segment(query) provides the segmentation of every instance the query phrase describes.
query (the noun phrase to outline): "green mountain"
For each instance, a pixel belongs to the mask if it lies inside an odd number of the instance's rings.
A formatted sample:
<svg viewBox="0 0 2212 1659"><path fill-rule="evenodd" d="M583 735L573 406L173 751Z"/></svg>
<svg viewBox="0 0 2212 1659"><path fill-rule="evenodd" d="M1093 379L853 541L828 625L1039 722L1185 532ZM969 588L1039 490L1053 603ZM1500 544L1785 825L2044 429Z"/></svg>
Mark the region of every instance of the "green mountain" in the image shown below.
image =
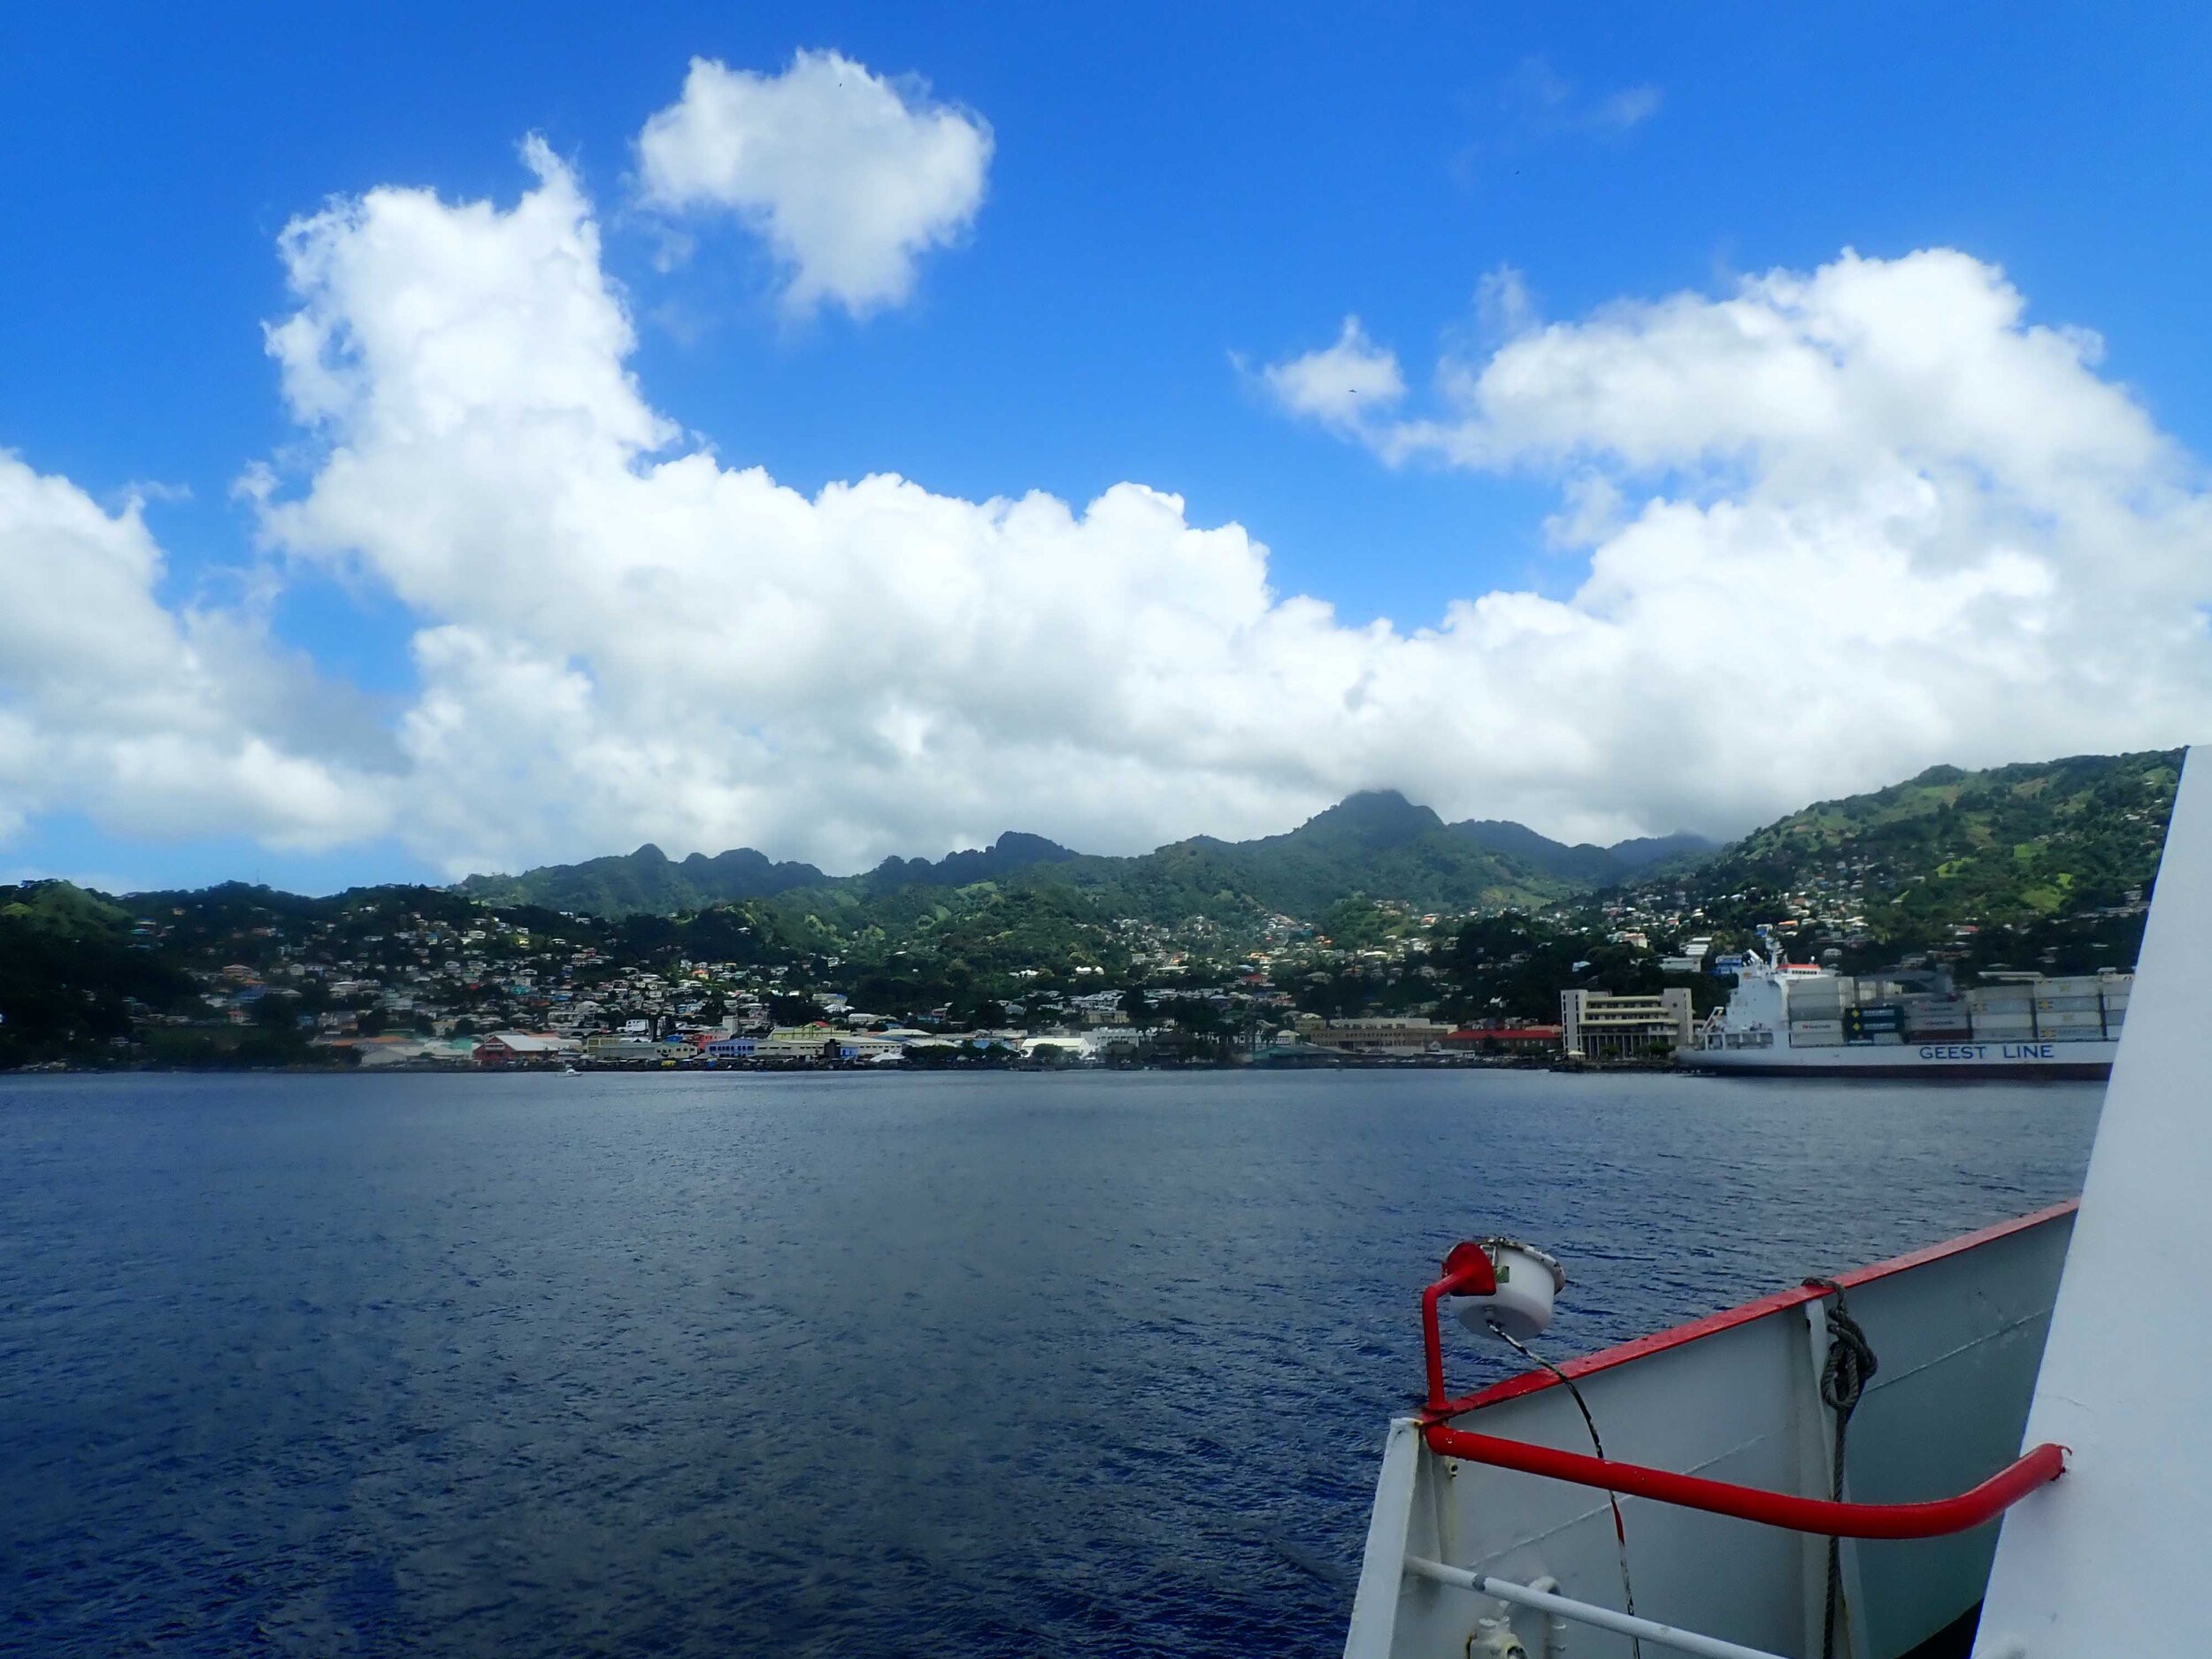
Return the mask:
<svg viewBox="0 0 2212 1659"><path fill-rule="evenodd" d="M673 914L820 884L827 879L820 870L808 864L775 862L752 849L735 849L712 856L694 853L680 862L670 860L657 845L646 843L629 855L605 856L574 864L537 867L518 876L476 875L459 883L457 889L468 897L497 905L532 904L583 914L618 916L634 913Z"/></svg>
<svg viewBox="0 0 2212 1659"><path fill-rule="evenodd" d="M889 857L864 878L867 886L874 891L890 891L902 886L958 887L1002 879L1025 868L1076 860L1081 856L1045 838L1009 830L988 849L956 851L937 861Z"/></svg>
<svg viewBox="0 0 2212 1659"><path fill-rule="evenodd" d="M1009 831L987 849L954 852L937 861L893 857L862 875L831 879L810 864L774 863L751 849L672 862L650 844L630 855L534 869L518 876L472 876L458 886L465 895L499 904L527 903L601 917L673 913L757 899L830 936L895 933L943 905L944 895L910 895L909 889L1054 891L1099 917L1168 925L1196 918L1234 928L1280 913L1309 920L1353 894L1444 910L1542 903L1624 878L1663 852L1698 851L1712 845L1691 835L1622 843L1617 849L1563 845L1517 824L1492 820L1454 824L1392 790L1356 794L1288 833L1240 843L1199 835L1132 858L1079 854L1041 837Z"/></svg>
<svg viewBox="0 0 2212 1659"><path fill-rule="evenodd" d="M1079 856L1040 836L1009 831L989 848L955 852L938 861L891 857L862 876L833 879L811 864L772 861L756 849L737 848L711 856L695 853L680 862L670 860L658 847L649 842L630 854L603 856L571 865L540 866L518 876L472 875L455 889L469 898L500 905L533 904L553 910L609 917L639 914L672 915L807 888L849 887L866 892L888 892L905 886L957 887L998 879L1031 865L1072 860Z"/></svg>
<svg viewBox="0 0 2212 1659"><path fill-rule="evenodd" d="M80 1052L127 1040L135 1008L173 1008L188 1003L196 987L172 959L156 954L135 938L130 915L111 902L63 881L48 881L0 887L0 1069L65 1052Z"/></svg>
<svg viewBox="0 0 2212 1659"><path fill-rule="evenodd" d="M1151 895L1163 887L1189 897L1130 911L1156 920L1172 920L1171 913L1222 915L1225 900L1260 912L1311 920L1342 899L1357 895L1402 902L1417 910L1486 908L1548 902L1591 882L1556 872L1556 861L1525 846L1500 851L1471 824L1447 824L1430 808L1412 803L1394 790L1356 794L1286 833L1240 843L1200 837L1133 859L1096 862L1114 868L1101 872L1102 880ZM1522 829L1531 842L1564 856L1571 850Z"/></svg>
<svg viewBox="0 0 2212 1659"><path fill-rule="evenodd" d="M2016 764L1971 772L1942 765L1880 791L1815 804L1754 832L1699 865L1686 886L1711 906L1759 905L1781 894L1825 895L1828 908L1856 908L1876 941L1908 943L1959 926L2018 927L2139 906L2155 879L2184 751L2168 750Z"/></svg>
<svg viewBox="0 0 2212 1659"><path fill-rule="evenodd" d="M704 960L799 1018L812 990L842 989L869 1010L997 1023L999 1007L1050 1010L1069 995L1140 984L1237 987L1246 950L1267 943L1278 986L1304 1009L1332 1013L1440 1007L1451 1016L1548 1012L1563 984L1653 989L1682 937L1708 933L1730 949L1762 923L1786 923L1789 949L1866 968L1926 951L1965 974L1999 965L2071 972L2133 962L2183 757L2165 750L1965 771L1940 766L1889 788L1806 807L1713 852L1687 836L1571 847L1497 820L1452 823L1390 791L1355 795L1286 833L1239 842L1197 836L1133 858L1087 856L1020 833L935 860L894 860L844 879L746 850L671 862L656 849L441 888L373 887L316 899L237 884L111 900L55 880L0 888L0 1068L40 1062L239 1065L334 1064L343 1054L308 1041L326 1014L373 1028L426 1028L425 1009L473 1022L541 1019L570 993L631 997L637 971L687 986ZM1471 916L1440 933L1426 912ZM1701 975L1693 988L1709 1002L1720 985Z"/></svg>

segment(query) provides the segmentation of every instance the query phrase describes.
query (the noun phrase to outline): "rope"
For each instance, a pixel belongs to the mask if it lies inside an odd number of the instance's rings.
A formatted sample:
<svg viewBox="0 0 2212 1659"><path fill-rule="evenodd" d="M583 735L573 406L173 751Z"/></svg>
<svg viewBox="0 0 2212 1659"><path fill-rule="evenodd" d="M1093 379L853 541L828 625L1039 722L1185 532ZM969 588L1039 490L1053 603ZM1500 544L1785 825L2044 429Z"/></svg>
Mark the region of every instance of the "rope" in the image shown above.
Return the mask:
<svg viewBox="0 0 2212 1659"><path fill-rule="evenodd" d="M1553 1374L1566 1388L1582 1416L1596 1457L1602 1461L1605 1456L1600 1435L1587 1405L1571 1377L1557 1365L1536 1353L1509 1333L1494 1319L1486 1320L1492 1332L1530 1361ZM1624 1611L1633 1618L1635 1612L1622 1512L1617 1494L1607 1492L1616 1532L1617 1555L1624 1591ZM1640 1637L1630 1636L1632 1659L1641 1659Z"/></svg>
<svg viewBox="0 0 2212 1659"><path fill-rule="evenodd" d="M1831 1500L1841 1501L1848 1423L1878 1364L1862 1328L1848 1312L1842 1286L1832 1279L1809 1277L1802 1281L1807 1287L1819 1289L1833 1299L1825 1317L1830 1342L1819 1379L1820 1396L1832 1415L1834 1427L1832 1462ZM1828 1540L1826 1598L1824 1621L1823 1659L1833 1659L1841 1596L1839 1539L1831 1535Z"/></svg>

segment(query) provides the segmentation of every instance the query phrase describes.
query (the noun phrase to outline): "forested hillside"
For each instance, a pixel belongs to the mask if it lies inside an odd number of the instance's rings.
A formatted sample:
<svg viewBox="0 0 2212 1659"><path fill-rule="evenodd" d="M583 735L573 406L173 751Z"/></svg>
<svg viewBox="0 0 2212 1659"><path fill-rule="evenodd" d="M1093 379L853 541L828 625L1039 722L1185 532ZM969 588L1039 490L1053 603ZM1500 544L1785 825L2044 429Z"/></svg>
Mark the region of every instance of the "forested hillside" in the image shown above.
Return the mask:
<svg viewBox="0 0 2212 1659"><path fill-rule="evenodd" d="M1912 944L1958 926L2019 926L2139 904L2156 873L2184 752L2173 749L2112 757L2081 757L1970 772L1943 765L1875 793L1815 804L1755 832L1698 867L1686 886L1717 907L1742 893L1754 905L1778 894L1821 895L1855 902L1870 933L1886 942Z"/></svg>
<svg viewBox="0 0 2212 1659"><path fill-rule="evenodd" d="M472 876L458 890L493 903L527 903L608 917L649 911L670 914L735 900L772 899L795 920L810 915L836 932L895 931L906 918L941 907L942 895L901 897L910 888L1064 889L1103 919L1131 918L1164 926L1198 918L1219 926L1247 929L1271 914L1310 918L1350 895L1392 899L1424 910L1463 910L1546 903L1624 879L1662 856L1707 851L1712 844L1693 835L1640 840L1613 848L1562 844L1512 822L1450 823L1393 790L1356 794L1286 833L1240 842L1196 836L1131 858L1079 854L1041 837L1010 831L987 849L952 853L939 860L891 858L863 875L832 879L809 864L775 863L749 848L674 862L649 844L629 855L536 869L518 876Z"/></svg>
<svg viewBox="0 0 2212 1659"><path fill-rule="evenodd" d="M1132 859L1087 856L1022 834L937 860L896 860L844 879L746 851L671 862L656 850L442 888L385 886L312 899L240 885L111 899L54 881L0 889L0 1067L51 1059L107 1064L336 1064L331 1040L402 1031L443 1035L540 1023L587 1002L607 1016L718 1018L741 988L764 1008L798 1014L832 990L877 1013L923 1021L1054 1025L1080 1003L1164 995L1176 1018L1420 1011L1450 1018L1547 1018L1566 987L1626 989L1688 982L1706 1006L1727 982L1686 969L1686 941L1704 935L1715 957L1770 934L1790 955L1859 969L1918 956L1964 976L1995 967L2071 972L2133 964L2182 758L2169 751L1962 771L1939 767L1892 787L1806 807L1715 853L1670 838L1608 848L1563 846L1510 823L1451 823L1391 792L1356 795L1286 833L1241 843L1199 836Z"/></svg>

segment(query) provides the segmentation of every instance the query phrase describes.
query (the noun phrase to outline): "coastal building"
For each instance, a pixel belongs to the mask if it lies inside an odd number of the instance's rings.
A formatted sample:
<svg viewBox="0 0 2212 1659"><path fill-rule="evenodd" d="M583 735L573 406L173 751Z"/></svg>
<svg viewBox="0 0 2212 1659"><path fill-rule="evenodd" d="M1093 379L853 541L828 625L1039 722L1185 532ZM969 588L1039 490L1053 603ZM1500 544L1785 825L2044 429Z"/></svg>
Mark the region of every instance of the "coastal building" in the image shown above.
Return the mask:
<svg viewBox="0 0 2212 1659"><path fill-rule="evenodd" d="M1691 1042L1694 1015L1689 989L1677 987L1652 994L1621 995L1572 989L1561 993L1561 1040L1565 1054L1595 1061L1664 1056Z"/></svg>
<svg viewBox="0 0 2212 1659"><path fill-rule="evenodd" d="M1081 1035L1044 1034L1025 1040L1020 1046L1023 1058L1050 1063L1079 1062L1091 1057L1085 1038Z"/></svg>
<svg viewBox="0 0 2212 1659"><path fill-rule="evenodd" d="M1125 1015L1119 1025L1085 1029L1081 1038L1085 1058L1095 1061L1133 1059L1141 1051L1144 1033L1127 1024Z"/></svg>
<svg viewBox="0 0 2212 1659"><path fill-rule="evenodd" d="M754 1053L757 1059L813 1062L839 1059L840 1044L852 1034L834 1032L823 1023L807 1025L775 1028L770 1036L757 1044Z"/></svg>
<svg viewBox="0 0 2212 1659"><path fill-rule="evenodd" d="M478 1044L473 1039L423 1038L410 1036L379 1036L349 1043L358 1065L365 1069L399 1065L431 1066L441 1065L464 1065L473 1063Z"/></svg>
<svg viewBox="0 0 2212 1659"><path fill-rule="evenodd" d="M1442 1041L1448 1051L1476 1054L1543 1055L1558 1053L1562 1046L1563 1028L1560 1025L1487 1025L1464 1027L1453 1031Z"/></svg>
<svg viewBox="0 0 2212 1659"><path fill-rule="evenodd" d="M1368 1018L1329 1021L1309 1014L1299 1018L1299 1033L1309 1043L1348 1052L1396 1054L1422 1054L1439 1048L1455 1027L1425 1018Z"/></svg>
<svg viewBox="0 0 2212 1659"><path fill-rule="evenodd" d="M679 1039L659 1041L629 1034L590 1036L583 1041L584 1056L599 1064L619 1064L657 1063L662 1060L690 1058L696 1051L689 1041Z"/></svg>
<svg viewBox="0 0 2212 1659"><path fill-rule="evenodd" d="M541 1064L557 1062L573 1053L573 1045L549 1033L532 1033L509 1031L486 1037L475 1046L472 1056L474 1064L488 1069L503 1068L523 1064Z"/></svg>

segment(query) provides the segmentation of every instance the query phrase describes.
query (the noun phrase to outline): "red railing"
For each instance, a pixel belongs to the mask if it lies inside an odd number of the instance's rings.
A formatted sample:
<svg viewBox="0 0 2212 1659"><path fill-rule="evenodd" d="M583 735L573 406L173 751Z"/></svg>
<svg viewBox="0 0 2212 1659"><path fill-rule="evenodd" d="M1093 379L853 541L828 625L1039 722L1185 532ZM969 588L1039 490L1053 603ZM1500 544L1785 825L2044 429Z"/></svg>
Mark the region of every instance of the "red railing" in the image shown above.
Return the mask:
<svg viewBox="0 0 2212 1659"><path fill-rule="evenodd" d="M1445 1387L1438 1304L1447 1294L1494 1294L1494 1271L1482 1246L1463 1242L1446 1257L1441 1276L1423 1292L1422 1312L1427 1376L1425 1442L1431 1452L1459 1459L1822 1536L1893 1540L1932 1537L1959 1532L1990 1521L2030 1493L2064 1473L2066 1451L2056 1444L2039 1444L2008 1467L1964 1494L1938 1501L1901 1504L1863 1504L1800 1497L1537 1446L1451 1427L1446 1419L1455 1407Z"/></svg>
<svg viewBox="0 0 2212 1659"><path fill-rule="evenodd" d="M1447 1402L1438 1303L1442 1296L1452 1294L1495 1294L1497 1287L1494 1265L1485 1248L1471 1241L1455 1246L1443 1261L1441 1276L1423 1292L1422 1311L1427 1384L1427 1409L1432 1413L1440 1411Z"/></svg>
<svg viewBox="0 0 2212 1659"><path fill-rule="evenodd" d="M1934 1502L1889 1505L1842 1502L1785 1494L1518 1442L1436 1424L1424 1430L1429 1449L1444 1455L1813 1534L1860 1539L1915 1539L1954 1534L1990 1521L2039 1486L2055 1479L2064 1471L2064 1451L2055 1444L2042 1444L1996 1475L1964 1494Z"/></svg>

